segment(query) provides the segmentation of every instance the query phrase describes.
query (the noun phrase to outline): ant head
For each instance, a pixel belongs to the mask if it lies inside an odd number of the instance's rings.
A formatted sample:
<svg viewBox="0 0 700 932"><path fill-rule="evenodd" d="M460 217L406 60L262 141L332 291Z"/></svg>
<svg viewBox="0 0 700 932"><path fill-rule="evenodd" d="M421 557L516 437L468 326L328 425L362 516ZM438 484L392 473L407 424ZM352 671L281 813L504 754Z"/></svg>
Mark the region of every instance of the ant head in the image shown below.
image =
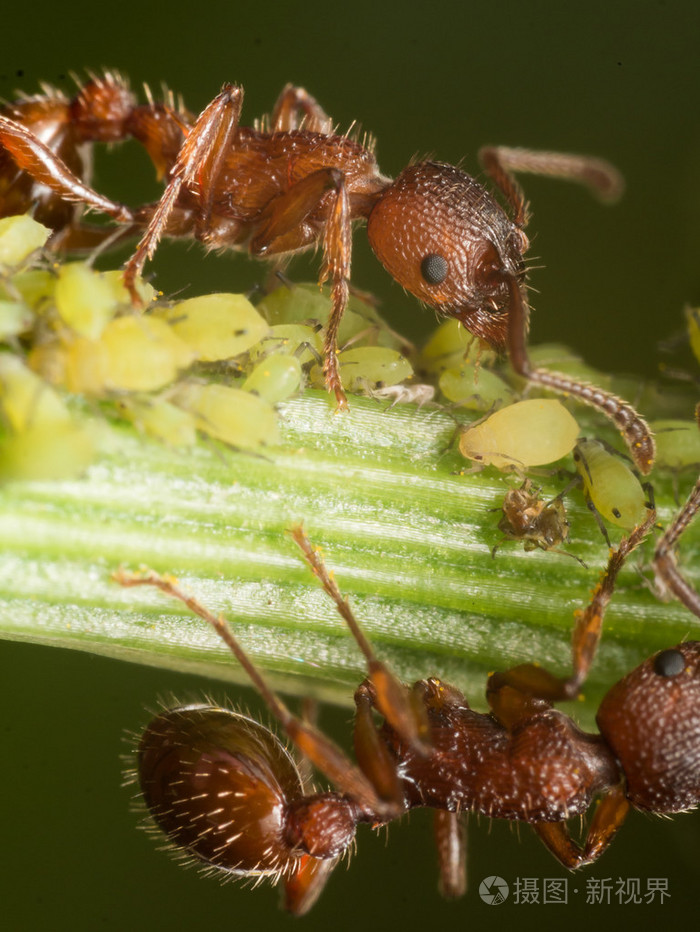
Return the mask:
<svg viewBox="0 0 700 932"><path fill-rule="evenodd" d="M287 800L303 795L302 782L292 759L275 735L263 726L242 715L228 710L203 706L187 706L163 712L150 723L140 741L138 749L138 776L144 800L155 823L179 849L213 866L241 875L277 875L288 871L295 860L285 839Z"/></svg>
<svg viewBox="0 0 700 932"><path fill-rule="evenodd" d="M442 314L459 318L470 332L497 348L503 348L506 340L507 316L511 293L506 280L523 278L522 256L527 246L527 238L484 187L459 169L443 163L424 162L408 166L381 195L368 217L368 237L373 250L388 272L406 289Z"/></svg>
<svg viewBox="0 0 700 932"><path fill-rule="evenodd" d="M637 808L658 812L676 812L695 806L700 800L700 641L682 643L654 655L617 683L603 699L597 717L598 727L620 762L626 778L628 799Z"/></svg>

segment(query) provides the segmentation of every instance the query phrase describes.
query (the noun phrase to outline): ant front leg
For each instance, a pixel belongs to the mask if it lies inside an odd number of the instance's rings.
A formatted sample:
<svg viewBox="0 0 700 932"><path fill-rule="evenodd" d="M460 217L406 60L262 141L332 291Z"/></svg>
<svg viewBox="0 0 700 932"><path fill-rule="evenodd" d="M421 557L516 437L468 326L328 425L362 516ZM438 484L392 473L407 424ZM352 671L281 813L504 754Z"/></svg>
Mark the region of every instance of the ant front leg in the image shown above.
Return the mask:
<svg viewBox="0 0 700 932"><path fill-rule="evenodd" d="M346 410L347 402L340 376L337 355L337 338L339 326L348 302L352 247L350 213L347 189L343 173L337 168L324 168L309 174L271 202L256 225L256 230L249 247L252 255L269 256L298 249L316 241L316 226L307 220L328 195L329 201L323 241L324 260L319 279L320 285L330 279L331 287L331 309L324 340L324 372L328 390L334 392L339 410Z"/></svg>
<svg viewBox="0 0 700 932"><path fill-rule="evenodd" d="M202 239L206 242L206 230L211 211L216 185L225 158L238 127L243 98L243 89L226 83L221 92L203 111L186 137L170 173L169 181L161 198L151 216L146 231L124 270L124 282L130 293L135 304L140 303L135 287L136 278L140 275L147 259L151 259L161 238L167 230L170 218L176 208L181 189L196 181L199 189L199 206L195 220L196 229Z"/></svg>

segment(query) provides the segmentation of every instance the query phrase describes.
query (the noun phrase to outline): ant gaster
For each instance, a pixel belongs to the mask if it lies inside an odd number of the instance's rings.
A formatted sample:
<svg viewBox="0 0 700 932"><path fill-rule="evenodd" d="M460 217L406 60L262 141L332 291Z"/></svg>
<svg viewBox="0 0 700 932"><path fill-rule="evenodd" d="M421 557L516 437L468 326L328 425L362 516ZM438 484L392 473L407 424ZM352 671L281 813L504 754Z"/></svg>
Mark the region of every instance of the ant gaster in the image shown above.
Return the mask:
<svg viewBox="0 0 700 932"><path fill-rule="evenodd" d="M556 677L534 663L490 675L487 685L488 715L473 711L460 691L433 677L405 687L376 655L319 554L300 527L291 532L312 570L340 612L367 661L368 676L355 692L354 764L320 730L289 712L241 647L228 625L179 588L174 579L154 574L116 574L122 585L153 585L178 598L212 626L235 654L294 748L333 783L335 791L308 792L290 755L271 732L244 716L219 708L189 706L161 713L149 724L138 745L137 774L151 817L175 845L214 868L240 875L269 876L284 883L287 908L301 914L313 904L335 864L352 843L358 823L384 824L419 806L434 808L442 892L455 897L465 892L464 815L472 810L490 817L528 822L559 861L571 869L594 861L605 851L631 807L658 813L678 812L698 804L700 794L700 642L686 642L654 655L617 683L603 699L596 718L601 734L585 734L552 703L577 697L597 650L605 611L626 558L645 536L656 517L653 511L611 554L605 573L586 609L577 617L572 644L573 672L569 678ZM581 846L570 835L565 820L585 812L596 795L601 797ZM373 709L385 720L377 728Z"/></svg>
<svg viewBox="0 0 700 932"><path fill-rule="evenodd" d="M325 337L325 377L341 408L346 406L337 359L337 332L349 295L352 223L365 220L370 245L385 268L401 285L440 314L458 318L469 332L498 350L507 350L516 373L557 393L573 396L605 413L621 431L640 471L648 473L654 460L654 443L647 424L628 403L594 386L530 365L527 349L529 310L525 289L528 208L513 172L527 172L579 181L606 200L621 192L621 177L608 163L594 158L500 147L482 148L480 161L507 204L510 216L478 181L454 166L433 161L411 163L394 181L380 173L371 145L334 131L331 119L305 90L287 85L268 119L250 128L239 125L244 90L229 83L196 119L172 101L137 106L122 79L110 73L87 82L71 101L47 87L43 96L22 99L7 107L0 121L0 145L10 154L0 161L0 215L34 209L36 218L57 230L58 241L66 249L100 241L100 234L82 222L74 203L103 211L124 226L124 234L142 232L141 241L125 268L125 282L137 303L135 280L163 237L193 236L210 247L247 249L252 256L278 258L322 243L323 259L320 282L331 281L332 309ZM113 142L131 137L141 141L167 185L159 202L133 210L94 191L89 184L88 151L92 142Z"/></svg>

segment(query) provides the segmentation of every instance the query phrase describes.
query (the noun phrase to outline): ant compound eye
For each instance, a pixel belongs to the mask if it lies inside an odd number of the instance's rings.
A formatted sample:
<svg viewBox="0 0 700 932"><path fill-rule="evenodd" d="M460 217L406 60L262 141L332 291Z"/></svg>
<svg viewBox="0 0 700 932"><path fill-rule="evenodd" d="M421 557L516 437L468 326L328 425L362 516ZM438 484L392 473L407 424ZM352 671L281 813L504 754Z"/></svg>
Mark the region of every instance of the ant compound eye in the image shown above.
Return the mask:
<svg viewBox="0 0 700 932"><path fill-rule="evenodd" d="M442 256L438 254L428 254L423 259L420 266L423 279L429 284L433 285L437 285L443 282L447 276L448 272L448 264L446 259Z"/></svg>
<svg viewBox="0 0 700 932"><path fill-rule="evenodd" d="M653 665L654 672L660 676L667 677L672 677L682 672L685 667L685 659L682 653L676 649L669 649L661 652L654 658Z"/></svg>

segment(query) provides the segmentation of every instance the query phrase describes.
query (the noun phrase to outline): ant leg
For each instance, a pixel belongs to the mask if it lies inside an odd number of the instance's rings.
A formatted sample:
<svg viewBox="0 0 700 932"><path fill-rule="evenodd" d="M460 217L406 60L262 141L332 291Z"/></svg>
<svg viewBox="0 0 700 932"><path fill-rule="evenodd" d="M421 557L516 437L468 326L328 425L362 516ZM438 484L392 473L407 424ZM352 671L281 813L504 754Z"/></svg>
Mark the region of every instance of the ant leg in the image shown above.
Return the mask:
<svg viewBox="0 0 700 932"><path fill-rule="evenodd" d="M685 504L675 517L673 521L659 540L655 549L653 565L657 580L663 590L668 590L686 606L694 614L700 618L700 596L681 574L677 566L675 546L700 509L700 479L699 477Z"/></svg>
<svg viewBox="0 0 700 932"><path fill-rule="evenodd" d="M285 86L275 104L270 119L270 132L288 132L303 129L309 132L315 132L327 135L332 133L333 127L333 122L314 98L304 88L296 87L290 83Z"/></svg>
<svg viewBox="0 0 700 932"><path fill-rule="evenodd" d="M45 185L65 200L72 202L83 203L110 216L121 223L129 223L133 221L133 215L128 208L99 194L70 171L63 161L33 134L20 124L4 116L0 116L0 143L10 154L20 169L27 172L36 182Z"/></svg>
<svg viewBox="0 0 700 932"><path fill-rule="evenodd" d="M582 402L599 410L613 422L624 438L634 462L641 473L648 474L652 467L655 454L655 446L652 433L647 423L630 404L614 395L588 383L577 381L566 375L544 369L532 369L527 350L528 308L521 284L514 275L504 273L504 280L508 286L510 293L507 345L511 364L515 372L528 380L565 396L573 396Z"/></svg>
<svg viewBox="0 0 700 932"><path fill-rule="evenodd" d="M197 219L199 229L204 229L210 212L217 178L231 141L237 130L242 105L243 93L242 89L226 83L221 92L203 111L187 136L170 173L170 179L136 250L124 267L124 282L136 304L139 300L135 288L135 280L141 273L147 259L151 259L165 230L182 188L196 179L201 188L203 208Z"/></svg>
<svg viewBox="0 0 700 932"><path fill-rule="evenodd" d="M623 785L618 785L601 798L587 832L584 845L580 846L571 837L565 823L559 822L544 822L534 823L533 827L544 844L557 859L568 869L574 869L597 860L609 846L623 822L630 808Z"/></svg>
<svg viewBox="0 0 700 932"><path fill-rule="evenodd" d="M339 858L325 859L319 859L303 854L292 876L283 880L284 892L283 908L295 916L301 916L306 914L313 906L321 894L330 875L337 865Z"/></svg>
<svg viewBox="0 0 700 932"><path fill-rule="evenodd" d="M466 891L466 817L461 813L442 810L436 810L434 814L434 831L440 872L439 891L446 898L460 898Z"/></svg>
<svg viewBox="0 0 700 932"><path fill-rule="evenodd" d="M114 579L125 588L143 585L152 586L181 601L194 613L210 624L234 655L251 680L276 720L301 754L308 758L337 788L341 793L349 796L357 807L360 818L371 821L384 822L397 816L397 807L381 800L368 779L358 768L354 766L339 748L316 728L292 714L278 697L236 639L230 627L223 617L214 615L194 598L179 587L175 579L150 571L140 574L119 570L114 575Z"/></svg>
<svg viewBox="0 0 700 932"><path fill-rule="evenodd" d="M514 220L519 225L526 225L528 218L528 212L521 189L511 173L526 173L572 181L586 185L593 194L603 201L612 202L620 197L624 189L624 181L618 170L607 161L593 157L551 152L541 152L520 148L498 147L483 147L478 154L481 164L504 195L514 211Z"/></svg>
<svg viewBox="0 0 700 932"><path fill-rule="evenodd" d="M428 732L427 718L418 711L424 705L421 699L413 699L411 694L382 661L378 659L346 600L342 596L333 577L326 567L319 549L312 546L302 527L298 525L289 532L301 550L305 560L329 597L333 600L339 613L346 623L359 648L366 658L369 677L356 693L356 701L360 718L373 704L404 741L419 751L426 751Z"/></svg>
<svg viewBox="0 0 700 932"><path fill-rule="evenodd" d="M349 202L343 173L334 167L314 172L295 184L284 194L274 200L259 222L257 231L248 246L253 255L264 256L295 250L315 240L315 233L305 222L310 213L318 207L324 195L330 191L332 196L324 234L324 260L319 279L321 285L330 278L332 305L324 340L324 371L328 390L334 392L339 410L347 409L347 402L340 377L337 356L337 337L339 325L348 302L352 242Z"/></svg>
<svg viewBox="0 0 700 932"><path fill-rule="evenodd" d="M601 637L604 614L613 594L617 577L628 557L645 538L657 518L655 511L650 509L646 520L621 541L617 550L611 552L605 573L595 589L591 600L586 609L577 615L572 640L572 675L567 678L557 677L536 664L521 664L507 671L490 674L487 685L487 699L493 712L505 727L512 729L531 713L542 707L542 703L575 699L590 670Z"/></svg>

